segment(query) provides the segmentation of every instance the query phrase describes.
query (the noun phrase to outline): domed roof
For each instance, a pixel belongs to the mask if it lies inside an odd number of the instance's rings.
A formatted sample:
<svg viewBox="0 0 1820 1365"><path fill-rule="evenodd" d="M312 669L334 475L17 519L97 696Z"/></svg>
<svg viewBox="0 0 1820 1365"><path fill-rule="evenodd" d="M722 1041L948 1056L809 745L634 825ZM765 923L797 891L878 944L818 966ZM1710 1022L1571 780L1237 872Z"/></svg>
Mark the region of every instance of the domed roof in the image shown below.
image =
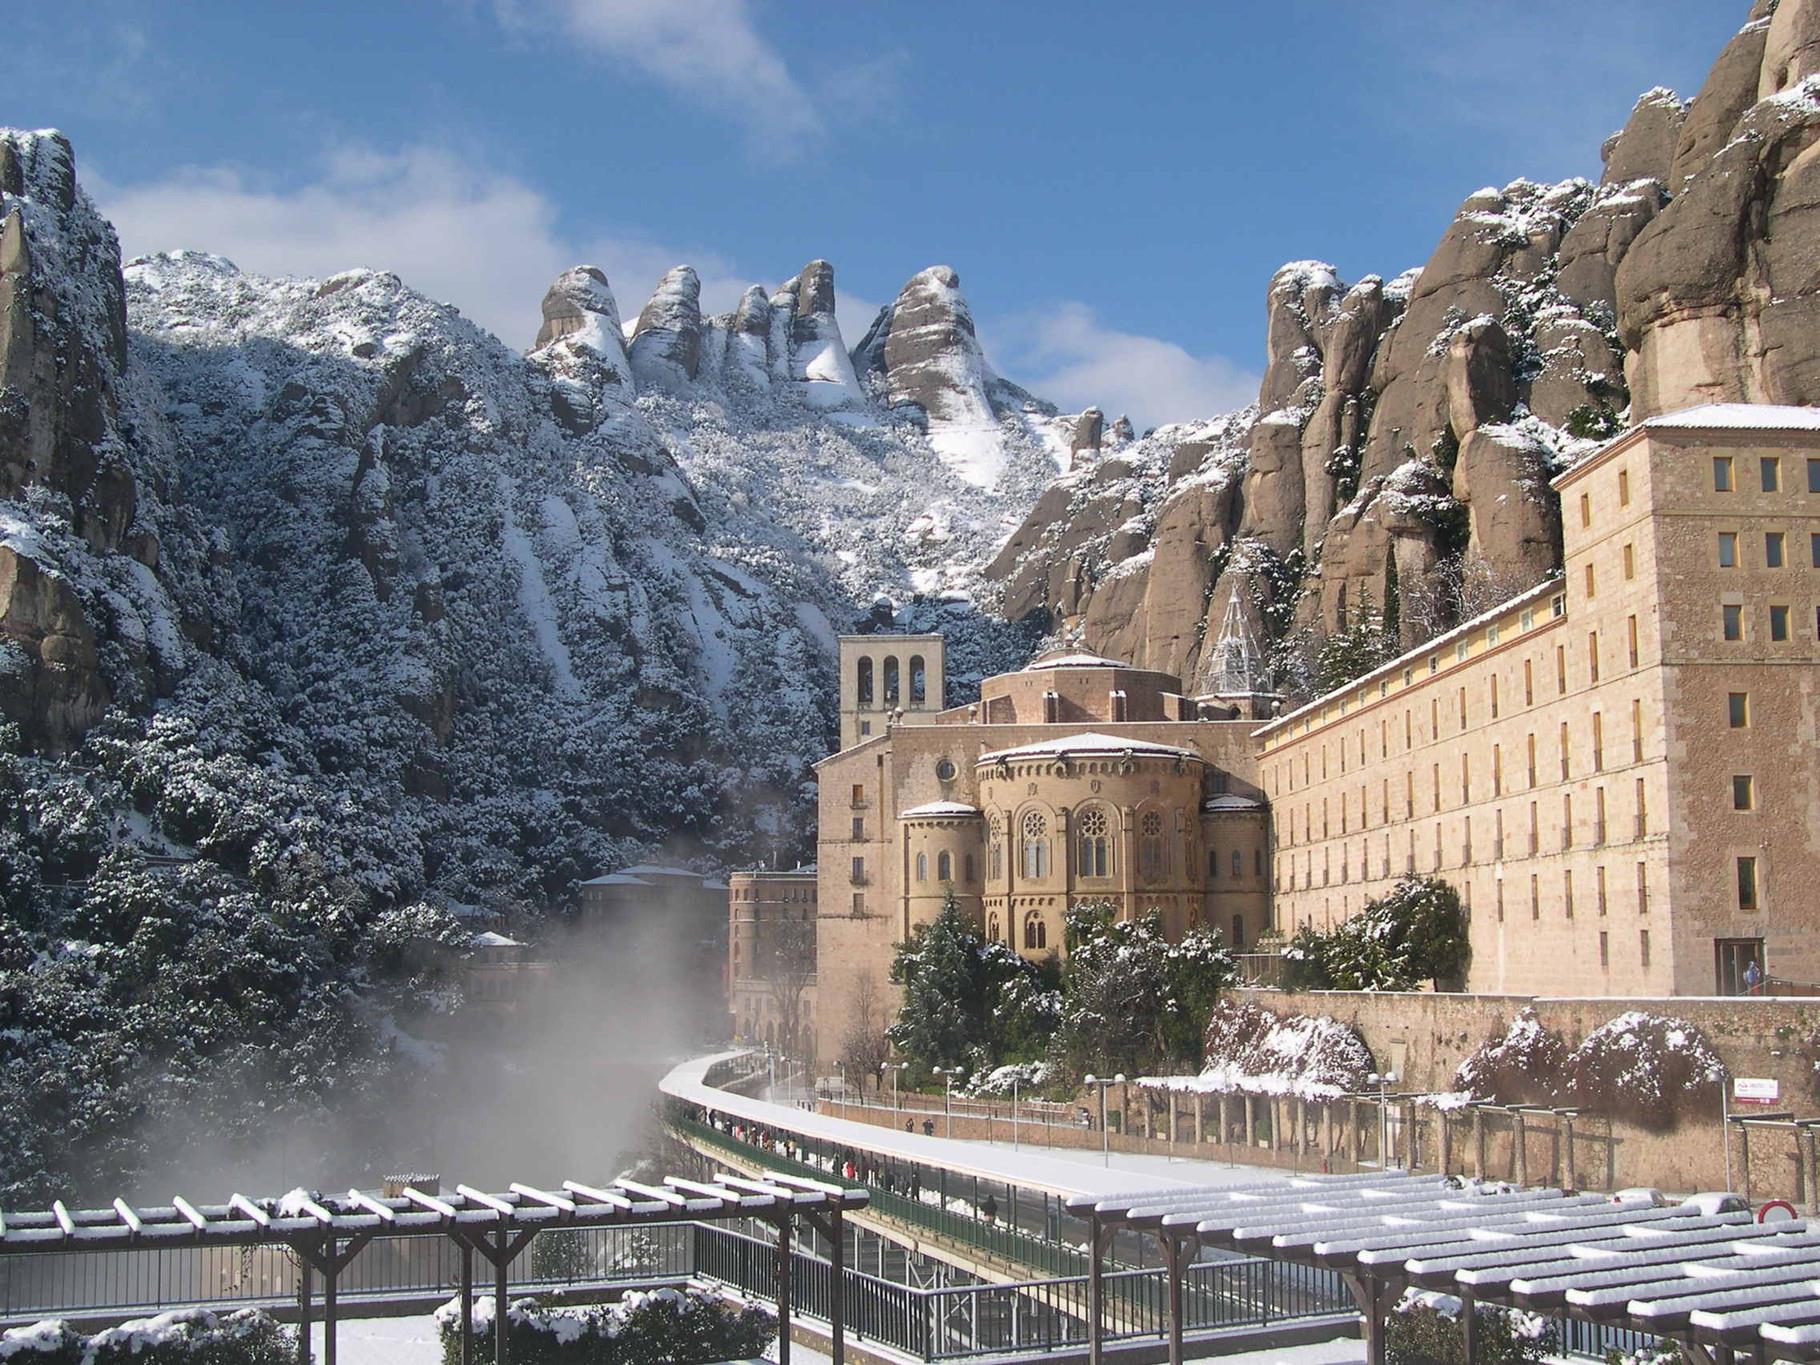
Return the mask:
<svg viewBox="0 0 1820 1365"><path fill-rule="evenodd" d="M1201 756L1192 750L1130 737L1113 736L1097 732L1088 732L981 754L977 762L984 763L1023 758L1096 755L1101 756L1115 756L1127 753L1144 756L1176 757L1201 761Z"/></svg>

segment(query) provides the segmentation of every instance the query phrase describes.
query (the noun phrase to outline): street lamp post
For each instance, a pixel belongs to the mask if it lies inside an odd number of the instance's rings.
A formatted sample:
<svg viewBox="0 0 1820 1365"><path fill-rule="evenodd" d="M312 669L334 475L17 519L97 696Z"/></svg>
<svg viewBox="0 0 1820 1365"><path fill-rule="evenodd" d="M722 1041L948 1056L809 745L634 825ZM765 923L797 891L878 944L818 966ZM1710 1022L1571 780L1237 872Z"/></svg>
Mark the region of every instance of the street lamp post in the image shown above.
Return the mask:
<svg viewBox="0 0 1820 1365"><path fill-rule="evenodd" d="M936 1067L932 1068L933 1074L941 1075L945 1082L945 1122L946 1136L952 1139L952 1087L954 1078L965 1074L964 1068L958 1067L947 1068Z"/></svg>
<svg viewBox="0 0 1820 1365"><path fill-rule="evenodd" d="M891 1073L892 1087L892 1107L894 1114L900 1112L898 1093L898 1074L908 1069L908 1063L898 1062L886 1062L882 1064L883 1069Z"/></svg>
<svg viewBox="0 0 1820 1365"><path fill-rule="evenodd" d="M1100 1127L1102 1134L1102 1149L1103 1165L1109 1168L1109 1136L1106 1119L1106 1090L1112 1086L1127 1084L1127 1078L1122 1072L1110 1078L1098 1077L1089 1073L1084 1079L1084 1083L1088 1086L1097 1088L1099 1093Z"/></svg>
<svg viewBox="0 0 1820 1365"><path fill-rule="evenodd" d="M1014 1151L1018 1149L1019 1142L1018 1129L1019 1078L1015 1071L1012 1076L1013 1101L1011 1121Z"/></svg>
<svg viewBox="0 0 1820 1365"><path fill-rule="evenodd" d="M1389 1167L1387 1090L1389 1085L1398 1081L1399 1077L1394 1071L1386 1073L1372 1073L1368 1078L1369 1083L1377 1086L1379 1092L1380 1108L1380 1169L1387 1171Z"/></svg>

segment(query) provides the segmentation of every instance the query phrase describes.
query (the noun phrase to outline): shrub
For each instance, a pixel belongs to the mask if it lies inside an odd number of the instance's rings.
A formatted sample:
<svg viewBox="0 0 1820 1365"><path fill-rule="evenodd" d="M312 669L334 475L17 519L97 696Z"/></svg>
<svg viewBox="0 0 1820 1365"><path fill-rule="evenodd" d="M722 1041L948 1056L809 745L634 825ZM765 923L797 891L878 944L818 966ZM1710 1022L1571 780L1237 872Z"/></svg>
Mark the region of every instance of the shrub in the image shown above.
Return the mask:
<svg viewBox="0 0 1820 1365"><path fill-rule="evenodd" d="M1726 1070L1711 1045L1700 1031L1684 1020L1630 1010L1591 1032L1567 1061L1571 1102L1595 1114L1627 1119L1647 1129L1666 1132L1690 1115L1717 1113Z"/></svg>
<svg viewBox="0 0 1820 1365"><path fill-rule="evenodd" d="M1459 1318L1461 1301L1447 1296L1415 1294L1411 1292L1388 1317L1385 1354L1388 1365L1466 1365L1464 1326ZM1478 1360L1482 1365L1530 1365L1554 1354L1556 1345L1554 1325L1547 1319L1512 1310L1481 1306L1476 1309Z"/></svg>
<svg viewBox="0 0 1820 1365"><path fill-rule="evenodd" d="M1511 1104L1556 1104L1567 1083L1568 1050L1560 1035L1543 1029L1531 1008L1525 1006L1502 1035L1486 1041L1458 1067L1453 1088L1470 1093L1476 1098Z"/></svg>
<svg viewBox="0 0 1820 1365"><path fill-rule="evenodd" d="M776 1320L764 1309L692 1289L629 1293L617 1303L582 1307L542 1309L534 1298L512 1302L507 1310L510 1359L518 1365L700 1365L759 1356L776 1336ZM483 1295L474 1301L473 1360L484 1364L493 1360L493 1297ZM460 1305L455 1299L436 1311L445 1365L457 1365L460 1360Z"/></svg>
<svg viewBox="0 0 1820 1365"><path fill-rule="evenodd" d="M1285 953L1285 983L1290 989L1412 990L1425 981L1455 986L1464 976L1471 952L1458 892L1446 881L1430 877L1405 877L1383 896L1367 902L1360 912L1323 933L1306 926L1298 931Z"/></svg>
<svg viewBox="0 0 1820 1365"><path fill-rule="evenodd" d="M1354 1030L1330 1018L1299 1015L1283 1018L1248 1000L1223 1000L1212 1008L1205 1036L1206 1065L1196 1088L1222 1093L1292 1094L1314 1097L1362 1090L1372 1069L1372 1055Z"/></svg>
<svg viewBox="0 0 1820 1365"><path fill-rule="evenodd" d="M134 1320L86 1337L61 1320L44 1321L0 1334L0 1361L17 1355L32 1365L294 1365L297 1347L295 1334L262 1311L249 1309L221 1315L202 1309L186 1309Z"/></svg>

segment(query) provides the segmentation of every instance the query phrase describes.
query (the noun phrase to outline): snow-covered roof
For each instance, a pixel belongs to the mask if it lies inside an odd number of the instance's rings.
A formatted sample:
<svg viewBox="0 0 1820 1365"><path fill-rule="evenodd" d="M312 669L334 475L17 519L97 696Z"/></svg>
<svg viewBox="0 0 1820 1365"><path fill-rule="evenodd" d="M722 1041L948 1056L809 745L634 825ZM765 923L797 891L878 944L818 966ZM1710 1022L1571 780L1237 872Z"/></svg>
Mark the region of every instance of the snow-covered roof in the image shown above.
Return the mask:
<svg viewBox="0 0 1820 1365"><path fill-rule="evenodd" d="M1038 660L1027 665L1025 671L1045 669L1102 667L1125 668L1133 667L1129 662L1089 654L1079 653Z"/></svg>
<svg viewBox="0 0 1820 1365"><path fill-rule="evenodd" d="M1639 425L1652 430L1744 430L1820 432L1820 407L1745 403L1715 403L1699 405L1647 419Z"/></svg>
<svg viewBox="0 0 1820 1365"><path fill-rule="evenodd" d="M493 931L483 931L472 936L469 942L470 948L517 948L525 946L522 942Z"/></svg>
<svg viewBox="0 0 1820 1365"><path fill-rule="evenodd" d="M1205 801L1202 806L1203 811L1211 812L1260 810L1264 808L1264 803L1254 798L1241 795L1228 793L1214 796Z"/></svg>
<svg viewBox="0 0 1820 1365"><path fill-rule="evenodd" d="M640 864L621 869L622 873L645 877L675 877L697 879L702 879L707 874L685 868L668 865Z"/></svg>
<svg viewBox="0 0 1820 1365"><path fill-rule="evenodd" d="M900 814L900 818L905 819L924 817L957 816L974 816L981 813L977 807L964 803L948 801L934 801L904 810Z"/></svg>
<svg viewBox="0 0 1820 1365"><path fill-rule="evenodd" d="M650 886L650 882L626 873L614 873L586 880L579 884L585 886Z"/></svg>
<svg viewBox="0 0 1820 1365"><path fill-rule="evenodd" d="M1134 738L1115 736L1097 732L1088 732L981 754L977 762L985 763L1011 759L1067 755L1118 755L1128 752L1139 755L1189 758L1199 760L1201 756L1193 750Z"/></svg>

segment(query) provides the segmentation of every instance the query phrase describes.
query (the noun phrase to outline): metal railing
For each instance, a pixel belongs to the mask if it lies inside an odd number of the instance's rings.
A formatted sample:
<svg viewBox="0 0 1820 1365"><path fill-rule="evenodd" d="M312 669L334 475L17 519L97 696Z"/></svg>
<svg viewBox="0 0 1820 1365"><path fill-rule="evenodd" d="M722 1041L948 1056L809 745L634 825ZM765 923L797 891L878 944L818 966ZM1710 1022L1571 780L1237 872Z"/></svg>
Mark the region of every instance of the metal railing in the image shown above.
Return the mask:
<svg viewBox="0 0 1820 1365"><path fill-rule="evenodd" d="M1084 1274L1088 1266L1086 1253L1057 1239L1035 1235L1004 1220L988 1220L954 1210L933 1185L915 1198L898 1191L872 1186L869 1211L904 1225L929 1232L950 1242L1011 1263L1061 1274ZM672 1114L671 1125L696 1140L733 1156L782 1173L826 1180L830 1174L829 1168L793 1159L767 1147L739 1141L725 1133L684 1115Z"/></svg>
<svg viewBox="0 0 1820 1365"><path fill-rule="evenodd" d="M0 1255L0 1319L96 1315L191 1306L282 1307L296 1303L300 1284L298 1262L285 1246L265 1245ZM539 1233L528 1252L514 1261L508 1283L513 1292L528 1293L580 1286L686 1278L692 1269L689 1226L668 1224L647 1228L572 1228ZM338 1293L345 1305L364 1300L426 1297L457 1292L461 1274L461 1250L445 1237L377 1240L360 1251L338 1278Z"/></svg>
<svg viewBox="0 0 1820 1365"><path fill-rule="evenodd" d="M1002 1353L1048 1351L1088 1341L1088 1283L1085 1274L1036 1281L923 1289L848 1270L843 1277L843 1315L848 1332L932 1362ZM1184 1329L1190 1332L1268 1324L1277 1321L1352 1313L1355 1305L1332 1272L1248 1259L1195 1264L1185 1271L1183 1299ZM763 1297L775 1295L775 1245L725 1227L700 1226L695 1232L696 1274ZM1105 1341L1161 1338L1167 1330L1166 1271L1156 1268L1107 1273ZM832 1265L798 1250L791 1261L796 1303L806 1315L827 1320L835 1291Z"/></svg>

